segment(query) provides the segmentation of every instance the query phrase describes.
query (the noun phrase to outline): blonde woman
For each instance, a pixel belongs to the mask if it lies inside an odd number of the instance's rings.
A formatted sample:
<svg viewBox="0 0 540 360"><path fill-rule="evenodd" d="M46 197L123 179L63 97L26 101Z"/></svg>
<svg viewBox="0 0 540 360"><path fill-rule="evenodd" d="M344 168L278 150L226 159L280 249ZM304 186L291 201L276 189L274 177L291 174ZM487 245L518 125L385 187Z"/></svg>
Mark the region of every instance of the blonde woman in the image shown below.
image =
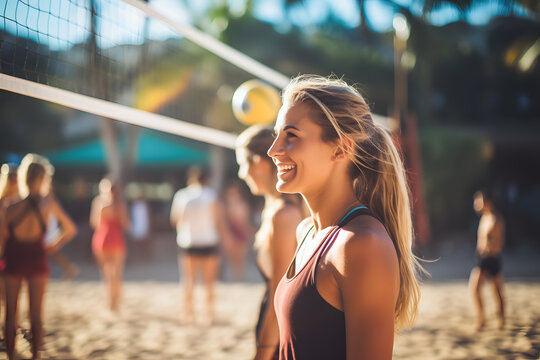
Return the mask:
<svg viewBox="0 0 540 360"><path fill-rule="evenodd" d="M0 177L0 212L3 213L9 204L18 200L19 200L19 194L17 180L17 167L13 165L9 164L4 164L1 166Z"/></svg>
<svg viewBox="0 0 540 360"><path fill-rule="evenodd" d="M277 167L277 189L284 193L301 193L312 215L298 226L299 245L294 258L276 291L275 303L280 332L280 359L367 359L374 360L391 359L395 329L413 321L420 295L415 273L418 266L411 249L412 239L411 213L404 168L398 153L388 133L373 121L368 105L356 90L342 81L315 76L302 76L293 80L283 92L283 104L275 126L276 138L268 152Z"/></svg>
<svg viewBox="0 0 540 360"><path fill-rule="evenodd" d="M252 126L239 135L236 146L236 155L239 168L238 176L245 181L254 195L264 196L265 201L260 228L257 233L254 246L257 253L256 261L260 271L267 284L266 292L261 305L256 331L256 343L257 347L255 359L277 359L278 355L279 332L274 307L274 295L277 285L293 256L296 246L295 230L302 218L301 206L298 198L280 194L276 189L276 172L275 167L266 153L274 139L272 127Z"/></svg>
<svg viewBox="0 0 540 360"><path fill-rule="evenodd" d="M12 204L8 207L0 224L0 252L4 255L5 261L6 311L6 327L5 331L7 354L9 359L14 359L16 326L16 318L19 294L23 280L28 282L29 308L32 338L32 359L39 359L39 350L41 346L43 337L43 318L42 314L44 297L48 281L49 269L47 254L52 254L56 252L76 235L76 228L73 222L61 207L53 196L49 195L50 184L54 169L46 159L36 154L28 154L23 159L18 169L18 186L21 200ZM47 231L48 218L55 216L58 220L62 230L52 242L46 245L44 237Z"/></svg>
<svg viewBox="0 0 540 360"><path fill-rule="evenodd" d="M11 164L5 164L1 165L0 178L0 223L8 206L19 199L19 194L17 180L17 167ZM5 266L5 262L3 258L0 258L0 316L4 317L5 293L4 280L2 272ZM4 341L2 336L2 342Z"/></svg>

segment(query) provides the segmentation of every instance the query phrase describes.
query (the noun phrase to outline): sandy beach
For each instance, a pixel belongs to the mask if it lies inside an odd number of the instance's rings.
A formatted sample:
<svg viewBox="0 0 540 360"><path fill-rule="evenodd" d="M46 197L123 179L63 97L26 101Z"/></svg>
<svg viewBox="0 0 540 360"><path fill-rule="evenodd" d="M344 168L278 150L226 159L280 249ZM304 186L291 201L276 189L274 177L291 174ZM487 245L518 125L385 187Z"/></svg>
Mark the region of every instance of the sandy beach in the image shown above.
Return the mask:
<svg viewBox="0 0 540 360"><path fill-rule="evenodd" d="M235 283L225 273L217 288L217 321L211 326L203 325L201 321L194 324L184 324L181 314L182 291L178 283L175 253L171 253L166 243L156 256L157 260L145 265L133 263L127 265L123 307L120 314L114 314L105 309L105 295L97 270L91 262L83 262L79 265L81 272L75 281L61 281L59 269L53 264L52 278L46 296L44 359L191 359L195 360L250 359L254 350L254 328L263 286L251 264L248 270L247 282ZM537 257L536 253L507 257L506 272L507 326L502 330L497 330L494 318L482 332L475 333L473 310L466 283L470 258L454 251L454 256L441 258L437 263L427 265L433 277L422 284L422 299L418 319L414 328L401 332L396 338L394 359L539 359L540 353L540 278L533 270ZM21 333L17 338L18 349L23 359L29 357L29 344ZM22 328L28 328L26 297L23 293L20 315ZM484 292L488 314L494 314L494 304L490 294L490 289L486 287ZM198 312L202 313L203 288L197 287L196 292ZM5 352L0 352L0 359L5 359ZM523 268L529 276L523 277ZM462 254L470 254L465 248Z"/></svg>
<svg viewBox="0 0 540 360"><path fill-rule="evenodd" d="M50 284L46 306L46 333L43 359L225 359L249 359L254 349L253 325L256 319L257 307L263 288L260 284L240 284L222 283L218 285L217 321L212 327L199 324L186 325L182 322L180 301L181 291L176 283L140 282L128 282L125 287L125 305L121 314L113 314L104 309L103 290L100 284L94 281L80 281L68 282L53 280ZM510 282L507 287L508 309L508 323L505 329L497 330L494 322L490 322L485 330L479 333L473 332L473 318L465 282L450 282L442 284L423 284L423 299L417 324L414 328L403 332L397 337L394 359L537 359L540 351L540 285L523 282ZM18 347L24 359L29 357L29 343L19 334ZM21 326L28 328L24 300ZM493 302L487 301L488 311L493 311ZM196 294L202 297L202 288L198 288Z"/></svg>

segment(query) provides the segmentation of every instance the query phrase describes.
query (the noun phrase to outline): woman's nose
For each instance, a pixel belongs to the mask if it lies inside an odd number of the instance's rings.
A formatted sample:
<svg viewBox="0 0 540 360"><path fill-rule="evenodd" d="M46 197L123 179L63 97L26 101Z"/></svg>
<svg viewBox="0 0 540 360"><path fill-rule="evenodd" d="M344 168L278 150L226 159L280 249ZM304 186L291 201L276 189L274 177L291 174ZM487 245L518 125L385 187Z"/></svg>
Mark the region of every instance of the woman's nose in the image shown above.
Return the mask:
<svg viewBox="0 0 540 360"><path fill-rule="evenodd" d="M240 166L238 170L238 177L243 180L244 180L247 172L244 166Z"/></svg>
<svg viewBox="0 0 540 360"><path fill-rule="evenodd" d="M274 141L268 150L267 153L268 156L273 158L282 153L282 146L279 144L281 143L280 138L278 135L274 140Z"/></svg>

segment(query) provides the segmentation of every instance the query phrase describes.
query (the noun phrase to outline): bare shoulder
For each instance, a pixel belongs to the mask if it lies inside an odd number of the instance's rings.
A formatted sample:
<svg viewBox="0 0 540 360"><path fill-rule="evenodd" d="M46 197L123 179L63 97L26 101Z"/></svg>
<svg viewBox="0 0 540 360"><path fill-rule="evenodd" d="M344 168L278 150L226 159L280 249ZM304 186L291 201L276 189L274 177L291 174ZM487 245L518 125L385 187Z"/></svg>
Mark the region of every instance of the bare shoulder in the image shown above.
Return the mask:
<svg viewBox="0 0 540 360"><path fill-rule="evenodd" d="M297 206L283 202L283 203L276 207L274 212L272 215L272 221L274 228L285 227L293 226L295 230L297 226L301 219L301 211Z"/></svg>
<svg viewBox="0 0 540 360"><path fill-rule="evenodd" d="M333 247L335 256L333 260L337 268L342 268L348 264L356 264L360 267L369 267L374 264L383 265L384 268L398 270L398 262L397 253L391 238L382 224L376 219L370 216L359 216L348 223L340 232Z"/></svg>
<svg viewBox="0 0 540 360"><path fill-rule="evenodd" d="M271 217L272 225L270 240L270 242L277 246L281 246L285 243L289 244L294 242L294 248L296 245L296 238L295 234L296 228L301 220L301 212L296 206L284 203L276 207Z"/></svg>
<svg viewBox="0 0 540 360"><path fill-rule="evenodd" d="M91 207L94 208L98 209L99 208L102 206L102 199L100 195L98 195L94 197L91 204Z"/></svg>

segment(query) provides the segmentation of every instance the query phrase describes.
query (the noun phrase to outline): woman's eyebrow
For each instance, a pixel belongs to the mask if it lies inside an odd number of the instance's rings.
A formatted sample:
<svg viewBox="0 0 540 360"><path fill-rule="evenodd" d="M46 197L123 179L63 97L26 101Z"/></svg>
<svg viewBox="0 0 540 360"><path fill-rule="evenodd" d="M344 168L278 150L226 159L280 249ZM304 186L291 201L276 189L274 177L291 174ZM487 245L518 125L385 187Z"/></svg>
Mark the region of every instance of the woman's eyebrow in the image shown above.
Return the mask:
<svg viewBox="0 0 540 360"><path fill-rule="evenodd" d="M299 131L299 129L294 126L290 125L288 125L284 127L283 130L293 129Z"/></svg>

